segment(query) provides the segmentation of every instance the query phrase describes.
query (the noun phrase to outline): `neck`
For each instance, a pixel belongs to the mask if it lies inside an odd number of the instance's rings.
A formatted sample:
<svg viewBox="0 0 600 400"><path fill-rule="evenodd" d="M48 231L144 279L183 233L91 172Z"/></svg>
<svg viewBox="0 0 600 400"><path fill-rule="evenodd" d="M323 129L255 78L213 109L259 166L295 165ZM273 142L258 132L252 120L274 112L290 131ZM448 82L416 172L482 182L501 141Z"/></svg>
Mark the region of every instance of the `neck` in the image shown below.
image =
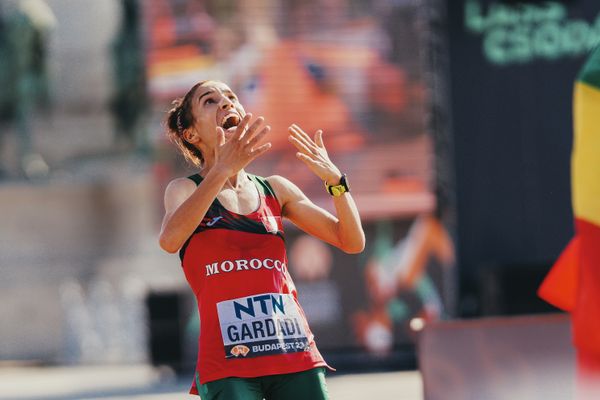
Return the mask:
<svg viewBox="0 0 600 400"><path fill-rule="evenodd" d="M229 177L224 184L223 188L238 189L242 184L247 177L246 173L243 168L235 174ZM201 171L201 176L206 176L211 169L214 165L212 163L206 162L206 159L204 165Z"/></svg>
<svg viewBox="0 0 600 400"><path fill-rule="evenodd" d="M207 173L213 168L216 163L214 156L214 151L210 151L210 149L200 148L204 156L204 164L202 168L201 175L206 176ZM246 178L246 172L242 169L235 174L229 177L223 187L228 188L235 189L243 183Z"/></svg>
<svg viewBox="0 0 600 400"><path fill-rule="evenodd" d="M243 169L239 171L238 172L238 173L228 178L228 179L225 184L225 186L229 186L231 189L235 190L240 188L246 177L246 173Z"/></svg>

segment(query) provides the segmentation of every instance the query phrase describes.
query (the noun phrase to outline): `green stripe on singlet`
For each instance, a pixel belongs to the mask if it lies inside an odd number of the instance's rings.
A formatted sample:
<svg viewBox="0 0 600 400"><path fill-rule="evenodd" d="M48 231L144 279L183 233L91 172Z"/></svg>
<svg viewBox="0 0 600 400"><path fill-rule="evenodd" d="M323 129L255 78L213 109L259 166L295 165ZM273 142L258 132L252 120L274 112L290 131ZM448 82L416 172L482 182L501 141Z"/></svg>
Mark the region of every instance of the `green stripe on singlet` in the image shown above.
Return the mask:
<svg viewBox="0 0 600 400"><path fill-rule="evenodd" d="M263 177L258 176L253 174L247 173L247 176L254 182L255 182L257 187L262 194L266 196L271 196L276 198L274 191L268 181ZM194 174L187 177L198 185L202 182L203 178L200 174Z"/></svg>
<svg viewBox="0 0 600 400"><path fill-rule="evenodd" d="M262 194L266 196L270 196L276 198L274 191L269 183L266 178L251 174L247 174L251 179L251 180L255 182L257 187Z"/></svg>
<svg viewBox="0 0 600 400"><path fill-rule="evenodd" d="M190 179L195 182L197 186L201 183L203 179L202 176L201 177L198 173L187 177Z"/></svg>

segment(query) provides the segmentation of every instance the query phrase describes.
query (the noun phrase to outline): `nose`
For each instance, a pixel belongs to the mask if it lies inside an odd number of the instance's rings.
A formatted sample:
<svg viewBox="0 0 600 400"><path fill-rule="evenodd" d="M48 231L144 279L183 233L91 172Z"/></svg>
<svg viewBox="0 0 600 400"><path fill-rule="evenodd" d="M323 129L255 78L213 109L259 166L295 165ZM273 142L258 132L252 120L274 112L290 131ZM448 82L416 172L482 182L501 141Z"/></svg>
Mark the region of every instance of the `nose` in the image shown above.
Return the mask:
<svg viewBox="0 0 600 400"><path fill-rule="evenodd" d="M224 110L226 110L230 108L233 108L233 104L232 100L225 96L222 97L220 107Z"/></svg>

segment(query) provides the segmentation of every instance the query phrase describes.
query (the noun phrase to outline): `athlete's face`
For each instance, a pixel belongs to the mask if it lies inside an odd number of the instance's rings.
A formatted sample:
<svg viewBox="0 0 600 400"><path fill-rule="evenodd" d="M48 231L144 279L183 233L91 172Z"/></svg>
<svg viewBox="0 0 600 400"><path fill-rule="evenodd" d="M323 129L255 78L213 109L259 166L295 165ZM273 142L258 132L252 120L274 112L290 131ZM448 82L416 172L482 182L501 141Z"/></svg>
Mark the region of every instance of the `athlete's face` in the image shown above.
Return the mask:
<svg viewBox="0 0 600 400"><path fill-rule="evenodd" d="M192 113L194 117L194 128L198 134L199 139L204 145L212 148L218 144L218 135L216 129L218 127L222 127L225 133L225 140L228 140L233 134L237 126L246 113L242 105L240 104L236 95L226 84L216 81L208 81L196 89L192 101Z"/></svg>

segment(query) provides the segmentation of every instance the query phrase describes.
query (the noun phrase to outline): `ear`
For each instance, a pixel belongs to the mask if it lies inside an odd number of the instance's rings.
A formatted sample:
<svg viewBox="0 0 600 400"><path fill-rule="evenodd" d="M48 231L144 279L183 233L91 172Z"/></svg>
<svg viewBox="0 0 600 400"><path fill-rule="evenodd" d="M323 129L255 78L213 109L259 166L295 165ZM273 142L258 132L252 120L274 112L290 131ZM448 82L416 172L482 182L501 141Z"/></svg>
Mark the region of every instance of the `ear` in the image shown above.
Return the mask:
<svg viewBox="0 0 600 400"><path fill-rule="evenodd" d="M184 130L183 135L182 135L185 140L191 144L196 144L199 140L199 136L195 129L191 128L189 128Z"/></svg>

